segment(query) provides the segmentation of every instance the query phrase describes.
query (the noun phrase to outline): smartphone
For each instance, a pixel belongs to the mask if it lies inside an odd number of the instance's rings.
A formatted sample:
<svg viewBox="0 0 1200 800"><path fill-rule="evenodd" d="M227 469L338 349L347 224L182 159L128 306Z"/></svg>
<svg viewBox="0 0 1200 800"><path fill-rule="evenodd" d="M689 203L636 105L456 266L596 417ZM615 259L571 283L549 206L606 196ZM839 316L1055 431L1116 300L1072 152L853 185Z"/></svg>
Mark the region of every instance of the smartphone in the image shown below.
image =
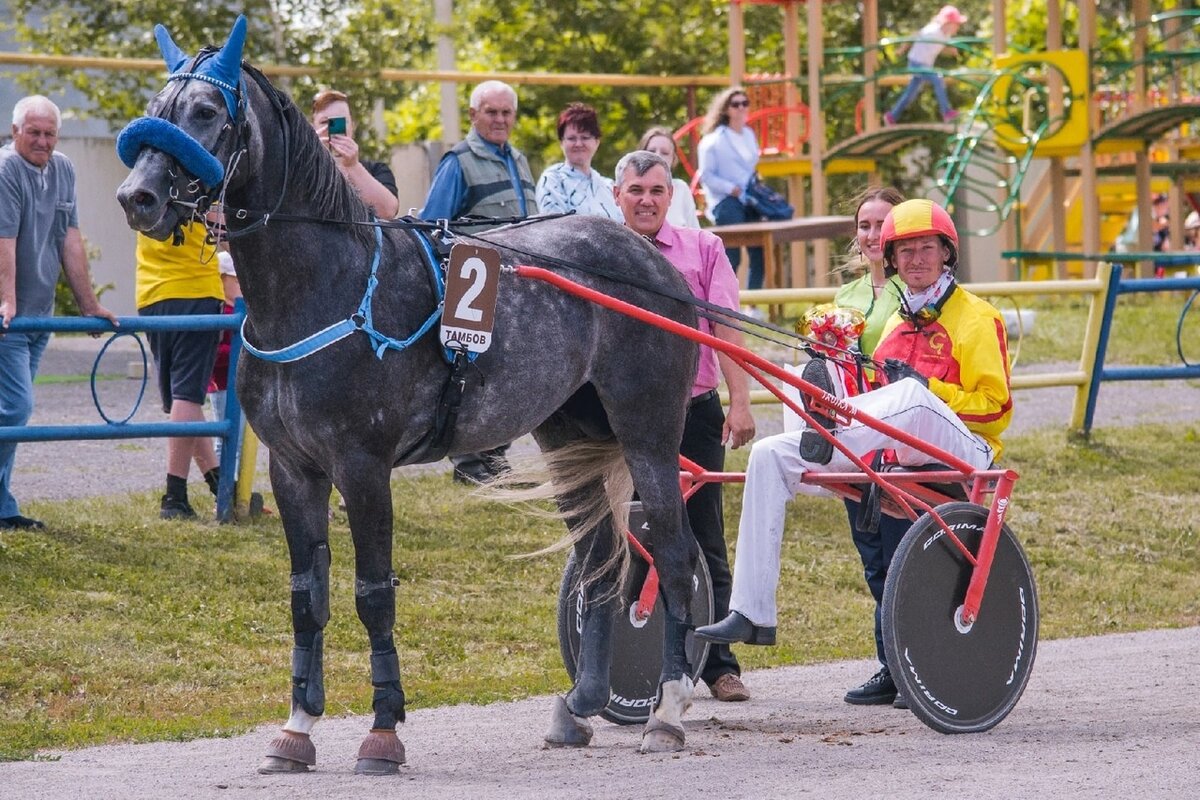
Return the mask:
<svg viewBox="0 0 1200 800"><path fill-rule="evenodd" d="M327 120L327 131L330 136L335 135L345 135L347 131L347 121L346 117L332 117Z"/></svg>

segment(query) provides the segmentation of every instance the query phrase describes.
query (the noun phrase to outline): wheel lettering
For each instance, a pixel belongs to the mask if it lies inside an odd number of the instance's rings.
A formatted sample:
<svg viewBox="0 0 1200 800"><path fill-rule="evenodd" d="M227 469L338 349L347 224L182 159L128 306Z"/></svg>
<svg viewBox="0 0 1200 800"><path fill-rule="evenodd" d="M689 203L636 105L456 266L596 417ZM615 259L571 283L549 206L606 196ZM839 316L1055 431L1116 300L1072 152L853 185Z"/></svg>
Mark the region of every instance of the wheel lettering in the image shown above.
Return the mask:
<svg viewBox="0 0 1200 800"><path fill-rule="evenodd" d="M1019 591L1021 611L1021 633L1018 643L1018 647L1012 670L1006 684L1011 686L1014 681L1021 664L1024 651L1027 625L1027 611L1024 587L1020 587Z"/></svg>

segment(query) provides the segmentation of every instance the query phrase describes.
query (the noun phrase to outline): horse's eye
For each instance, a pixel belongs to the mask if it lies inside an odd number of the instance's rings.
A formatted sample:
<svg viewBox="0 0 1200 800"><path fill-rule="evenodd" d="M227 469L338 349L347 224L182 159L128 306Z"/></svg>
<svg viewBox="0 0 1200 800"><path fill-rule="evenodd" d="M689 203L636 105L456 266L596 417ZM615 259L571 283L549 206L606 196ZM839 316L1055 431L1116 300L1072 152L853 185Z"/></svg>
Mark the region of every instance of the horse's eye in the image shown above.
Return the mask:
<svg viewBox="0 0 1200 800"><path fill-rule="evenodd" d="M203 121L210 121L217 117L218 113L216 109L209 107L203 107L196 110L196 116Z"/></svg>

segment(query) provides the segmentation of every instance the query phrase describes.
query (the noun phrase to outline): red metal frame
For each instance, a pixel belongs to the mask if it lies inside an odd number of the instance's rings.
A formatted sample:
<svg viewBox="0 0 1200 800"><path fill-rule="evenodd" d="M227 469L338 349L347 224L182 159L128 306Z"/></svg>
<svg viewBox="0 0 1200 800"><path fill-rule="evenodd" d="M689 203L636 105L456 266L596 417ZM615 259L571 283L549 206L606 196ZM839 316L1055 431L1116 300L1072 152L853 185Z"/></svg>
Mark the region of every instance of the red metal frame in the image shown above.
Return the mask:
<svg viewBox="0 0 1200 800"><path fill-rule="evenodd" d="M862 472L854 473L805 473L804 482L817 485L843 497L859 500L862 491L855 486L870 483L880 486L895 508L883 507L887 513L916 521L914 506L930 516L974 568L963 605L962 622L969 625L976 619L1017 474L1014 470L975 470L970 464L903 431L870 416L751 351L577 283L547 269L529 266L516 266L517 276L544 281L576 296L724 353L847 457ZM813 419L803 405L790 399L766 375L787 383L808 396L814 411L831 416L843 425L855 420L948 466L945 471L929 472L891 471L881 475ZM931 505L952 499L922 485L932 482L960 482L968 487L971 503L981 504L987 494L993 495L978 556L972 554ZM739 482L745 477L737 473L708 473L693 462L681 457L681 486L687 498L706 482ZM657 574L649 554L630 533L631 544L650 564L655 586L649 595L644 585L636 613L649 616L657 590Z"/></svg>

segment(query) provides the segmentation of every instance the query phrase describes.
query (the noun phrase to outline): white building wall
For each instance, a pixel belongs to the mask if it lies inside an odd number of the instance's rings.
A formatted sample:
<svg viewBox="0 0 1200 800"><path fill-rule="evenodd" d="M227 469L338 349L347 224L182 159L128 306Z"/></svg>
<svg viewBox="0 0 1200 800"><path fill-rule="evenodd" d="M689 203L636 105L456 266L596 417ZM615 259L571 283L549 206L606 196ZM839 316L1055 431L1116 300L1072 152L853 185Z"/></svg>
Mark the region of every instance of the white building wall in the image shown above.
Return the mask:
<svg viewBox="0 0 1200 800"><path fill-rule="evenodd" d="M76 167L76 187L80 229L93 256L91 263L93 282L98 286L110 283L114 286L102 295L102 304L120 315L136 314L134 299L135 271L135 235L126 223L124 213L116 199L116 190L129 171L117 157L113 138L88 137L84 138L61 138L57 149L69 157Z"/></svg>

